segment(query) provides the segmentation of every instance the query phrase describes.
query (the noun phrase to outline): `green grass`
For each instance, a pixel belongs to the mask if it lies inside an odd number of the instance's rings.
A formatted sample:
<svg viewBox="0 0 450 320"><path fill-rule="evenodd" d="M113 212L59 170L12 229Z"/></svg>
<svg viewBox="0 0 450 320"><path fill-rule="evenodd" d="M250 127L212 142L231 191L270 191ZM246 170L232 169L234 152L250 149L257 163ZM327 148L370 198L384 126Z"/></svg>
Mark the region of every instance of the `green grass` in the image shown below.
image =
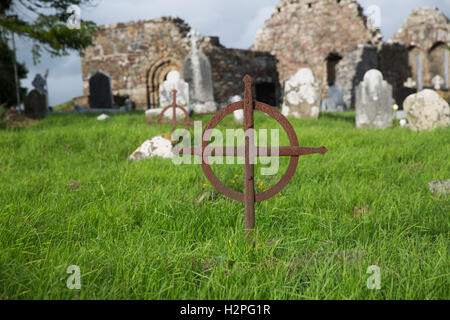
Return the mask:
<svg viewBox="0 0 450 320"><path fill-rule="evenodd" d="M420 133L398 128L383 130L355 130L353 113L323 115L319 121L290 119L303 146L327 146L328 154L301 157L296 174L280 195L256 205L256 239L253 248L244 239L243 204L222 197L197 204L196 200L210 187L199 165L175 165L169 160L160 159L132 162L126 159L143 141L163 132L168 132L170 127L145 124L142 113L118 114L105 122L97 122L96 115L62 114L56 113L34 126L13 131L0 130L0 299L449 299L449 219L450 205L448 196L433 197L427 187L429 180L450 179L450 128ZM230 186L242 191L243 165L214 165L216 174ZM69 290L66 286L68 265L78 265L81 270L81 290ZM366 269L372 265L380 266L381 273L381 290L368 290ZM276 122L258 113L254 118L259 128L276 128ZM261 176L258 169L256 183L266 188L276 182L276 178ZM237 127L228 117L221 127ZM288 145L287 137L282 133L280 145ZM285 169L288 159L282 159L280 168ZM204 125L211 116L204 116Z"/></svg>

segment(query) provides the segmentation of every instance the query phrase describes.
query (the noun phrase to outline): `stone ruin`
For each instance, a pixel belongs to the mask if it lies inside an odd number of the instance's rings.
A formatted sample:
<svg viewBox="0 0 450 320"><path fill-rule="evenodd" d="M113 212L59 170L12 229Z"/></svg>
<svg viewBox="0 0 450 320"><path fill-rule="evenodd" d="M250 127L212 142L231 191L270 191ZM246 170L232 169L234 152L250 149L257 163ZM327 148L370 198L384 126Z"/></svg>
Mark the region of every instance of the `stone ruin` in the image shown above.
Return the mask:
<svg viewBox="0 0 450 320"><path fill-rule="evenodd" d="M373 26L356 0L281 0L256 36L253 46L248 50L231 49L223 46L217 37L205 36L198 38L198 47L210 61L214 101L220 106L226 105L229 98L242 92L241 77L250 73L255 80L255 99L280 108L283 103L283 83L301 68L310 68L320 88L323 110L334 111L355 106L356 94L355 90L368 70L377 69L381 71L385 79L393 88L393 97L400 107L407 96L423 88L433 88L432 79L438 75L444 79L443 89L448 88L450 33L449 19L436 8L426 8L415 10L391 40L383 42L380 30ZM93 41L94 45L86 49L82 58L84 94L88 96L88 79L100 68L110 75L114 95L129 96L138 109L159 108L159 88L171 70L177 70L185 80L183 65L192 50L188 35L191 27L181 19L164 17L158 19L101 26Z"/></svg>
<svg viewBox="0 0 450 320"><path fill-rule="evenodd" d="M183 79L185 78L183 65L191 52L191 43L188 34L191 29L182 19L176 18L163 17L158 19L101 26L93 39L94 45L86 49L82 58L83 89L86 97L89 92L89 79L99 68L111 76L111 83L114 95L128 96L136 105L136 109L148 109L160 107L160 100L159 89L170 71L178 71ZM219 41L218 37L204 36L198 39L197 43L198 47L210 61L214 101L220 105L226 105L229 97L239 94L243 91L242 79L245 74L252 74L256 84L256 95L259 100L275 106L280 102L276 99L280 94L280 88L275 57L269 53L256 51L225 48Z"/></svg>

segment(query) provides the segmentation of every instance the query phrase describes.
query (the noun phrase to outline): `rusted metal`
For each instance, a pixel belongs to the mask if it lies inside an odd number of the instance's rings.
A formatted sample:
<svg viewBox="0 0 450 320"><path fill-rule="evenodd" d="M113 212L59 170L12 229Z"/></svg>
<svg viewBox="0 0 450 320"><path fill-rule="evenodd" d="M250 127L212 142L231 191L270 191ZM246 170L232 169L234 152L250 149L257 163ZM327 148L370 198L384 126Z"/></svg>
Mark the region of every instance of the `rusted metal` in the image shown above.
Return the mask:
<svg viewBox="0 0 450 320"><path fill-rule="evenodd" d="M325 154L328 150L323 146L319 148L302 147L298 145L298 138L290 122L278 111L269 105L252 100L252 86L251 77L246 75L243 80L245 85L244 96L244 101L233 103L222 109L216 113L206 126L202 135L202 143L201 147L188 148L178 150L178 154L190 154L200 156L202 169L207 178L216 189L223 194L231 199L245 203L245 229L249 241L252 242L253 232L255 225L255 220L254 203L266 200L278 194L288 183L295 173L298 164L299 156L313 154ZM218 147L208 147L212 149L206 155L205 150L208 146L211 136L212 131L224 117L240 109L244 109L244 126L246 134L245 147L230 147L226 146ZM279 181L272 188L260 193L255 193L254 184L254 161L251 161L251 156L259 157L262 156L289 156L290 158L288 169ZM245 156L244 169L244 193L238 192L230 188L217 178L208 162L208 156ZM254 130L246 131L254 128L254 110L260 111L265 113L277 121L288 135L290 146L274 147L258 147L254 146ZM255 150L254 154L249 153L252 146Z"/></svg>
<svg viewBox="0 0 450 320"><path fill-rule="evenodd" d="M182 125L186 126L186 131L188 131L190 127L194 125L194 123L190 121L190 117L188 112L186 109L179 105L177 105L176 100L177 90L174 89L172 92L173 92L173 101L171 105L165 107L161 112L158 117L158 119L146 119L147 123L158 123L159 125L164 124L172 124L172 133L176 130L176 126L178 125ZM186 121L177 121L176 116L176 109L178 109L182 110L186 117ZM172 119L170 120L163 120L162 118L165 113L168 109L173 109L172 115Z"/></svg>
<svg viewBox="0 0 450 320"><path fill-rule="evenodd" d="M255 201L254 178L254 162L250 160L250 148L254 146L254 113L251 86L251 80L250 76L246 75L243 80L245 84L244 97L244 131L250 133L245 136L245 153L244 176L244 192L245 214L245 231L250 242L252 242L253 232L255 225L255 216L254 205Z"/></svg>

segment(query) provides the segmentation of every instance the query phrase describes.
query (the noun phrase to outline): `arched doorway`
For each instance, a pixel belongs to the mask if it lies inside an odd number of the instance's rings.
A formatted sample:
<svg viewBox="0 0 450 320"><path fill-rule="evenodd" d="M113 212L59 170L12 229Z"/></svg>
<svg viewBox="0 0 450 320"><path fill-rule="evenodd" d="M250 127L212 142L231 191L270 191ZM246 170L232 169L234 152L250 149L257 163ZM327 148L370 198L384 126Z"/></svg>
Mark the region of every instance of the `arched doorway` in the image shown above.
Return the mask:
<svg viewBox="0 0 450 320"><path fill-rule="evenodd" d="M164 82L166 78L168 73L173 70L179 71L182 76L182 70L181 63L177 60L173 58L165 57L158 60L151 65L147 72L146 78L147 88L147 109L155 108L159 108L159 89L160 85Z"/></svg>

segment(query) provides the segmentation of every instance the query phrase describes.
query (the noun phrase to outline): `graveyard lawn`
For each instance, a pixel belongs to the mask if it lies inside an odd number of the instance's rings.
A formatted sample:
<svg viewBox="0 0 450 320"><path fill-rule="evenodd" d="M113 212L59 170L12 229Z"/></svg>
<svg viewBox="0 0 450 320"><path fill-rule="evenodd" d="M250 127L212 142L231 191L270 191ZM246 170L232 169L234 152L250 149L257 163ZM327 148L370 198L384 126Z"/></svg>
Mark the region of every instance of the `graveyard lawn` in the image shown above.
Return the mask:
<svg viewBox="0 0 450 320"><path fill-rule="evenodd" d="M254 248L248 245L244 237L243 204L215 194L199 165L174 165L171 160L155 159L133 162L127 157L147 139L170 130L170 125L147 125L141 112L126 114L115 114L106 122L98 122L95 115L55 113L31 127L14 130L0 130L0 299L449 299L449 239L448 218L450 204L448 196L433 197L428 188L428 181L450 179L450 128L418 133L397 127L384 130L355 130L354 113L321 115L319 120L290 119L303 146L328 147L328 154L301 156L296 174L280 195L256 205L256 231ZM243 165L216 165L212 167L221 180L237 190L243 189ZM260 175L260 165L255 165L256 187L260 192L272 186L287 168L288 157L280 160L280 172L274 177ZM68 268L72 265L80 266L82 290L71 290L67 288ZM381 289L369 290L367 284L373 274L366 272L373 264L381 270ZM279 128L275 121L258 112L255 116L256 128ZM238 128L230 115L219 128ZM281 145L289 145L286 133L280 133ZM211 115L194 118L202 119L204 127Z"/></svg>

